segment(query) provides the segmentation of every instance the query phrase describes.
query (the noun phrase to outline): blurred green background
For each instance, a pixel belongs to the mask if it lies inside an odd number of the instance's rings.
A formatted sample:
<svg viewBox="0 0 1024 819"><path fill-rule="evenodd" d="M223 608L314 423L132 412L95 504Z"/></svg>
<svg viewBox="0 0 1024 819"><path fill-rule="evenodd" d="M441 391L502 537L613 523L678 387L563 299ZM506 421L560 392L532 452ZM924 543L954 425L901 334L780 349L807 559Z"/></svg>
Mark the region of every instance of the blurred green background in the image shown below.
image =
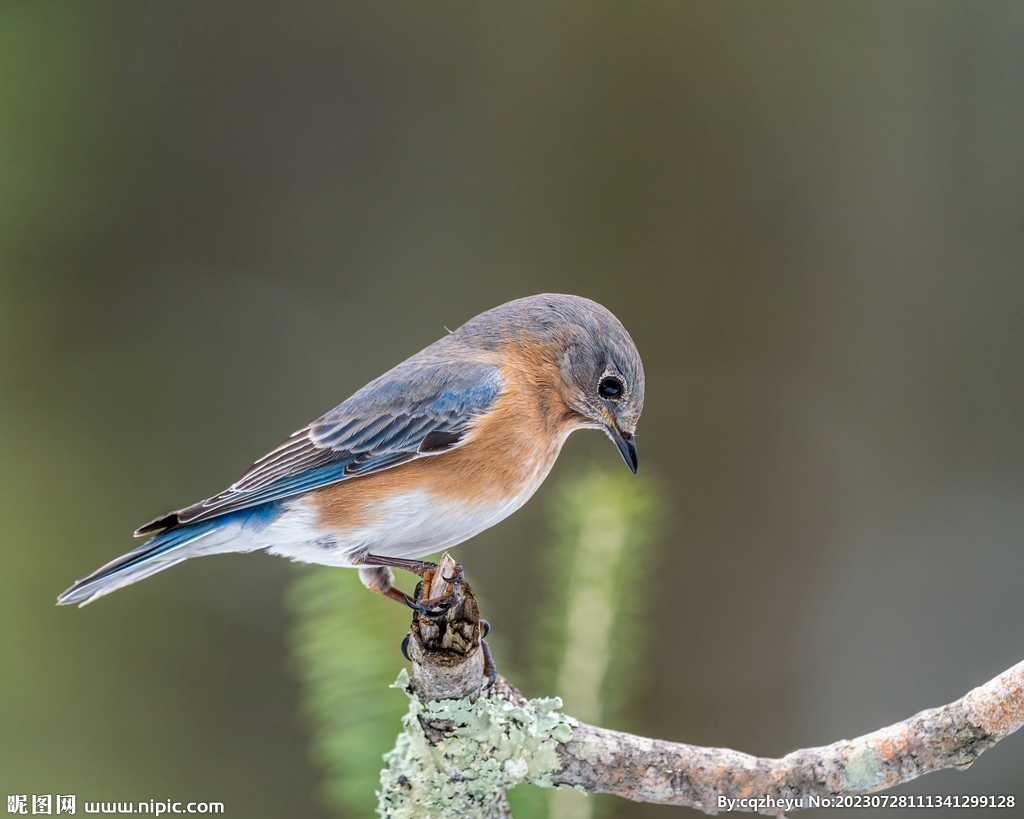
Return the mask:
<svg viewBox="0 0 1024 819"><path fill-rule="evenodd" d="M0 793L77 793L80 799L223 800L231 817L324 817L292 660L283 591L296 572L282 559L232 555L192 561L80 610L53 607L57 592L133 545L130 530L157 514L219 491L268 448L387 368L482 310L514 297L551 290L597 298L623 319L645 359L649 394L638 438L642 468L662 478L671 524L660 537L646 583L655 641L630 726L654 736L772 755L861 733L953 699L1024 657L1024 4L1017 2L703 2L466 4L14 2L0 4L0 595ZM486 602L509 667L525 664L523 624L552 534L544 503L556 490L551 481L523 511L456 551ZM931 775L905 792L1024 795L1024 736L993 748L969 772ZM620 457L598 433L572 437L552 480ZM669 816L680 811L618 803L618 817Z"/></svg>

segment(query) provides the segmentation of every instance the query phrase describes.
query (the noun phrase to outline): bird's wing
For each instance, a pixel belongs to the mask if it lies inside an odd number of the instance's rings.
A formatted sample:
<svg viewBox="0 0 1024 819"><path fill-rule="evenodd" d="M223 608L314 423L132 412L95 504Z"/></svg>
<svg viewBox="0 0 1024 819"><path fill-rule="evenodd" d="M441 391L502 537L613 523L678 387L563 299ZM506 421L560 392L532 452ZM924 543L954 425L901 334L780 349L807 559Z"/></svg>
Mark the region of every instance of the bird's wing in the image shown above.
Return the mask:
<svg viewBox="0 0 1024 819"><path fill-rule="evenodd" d="M456 446L470 429L474 419L487 411L502 390L503 380L498 367L484 363L423 363L406 362L369 384L343 403L301 430L256 462L239 480L222 492L206 500L156 519L137 530L136 536L153 534L283 498L358 476L370 474L419 457L439 455Z"/></svg>

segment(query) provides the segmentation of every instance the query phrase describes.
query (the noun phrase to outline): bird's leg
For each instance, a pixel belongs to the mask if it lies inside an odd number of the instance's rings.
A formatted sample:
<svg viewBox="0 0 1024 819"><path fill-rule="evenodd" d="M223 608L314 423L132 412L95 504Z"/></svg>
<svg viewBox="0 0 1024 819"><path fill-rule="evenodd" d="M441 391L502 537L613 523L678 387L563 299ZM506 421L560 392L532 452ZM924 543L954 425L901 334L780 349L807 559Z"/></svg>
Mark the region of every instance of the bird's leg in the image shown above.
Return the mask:
<svg viewBox="0 0 1024 819"><path fill-rule="evenodd" d="M375 555L371 554L365 554L358 557L358 565L394 568L402 569L423 578L429 573L437 569L438 565L433 562Z"/></svg>
<svg viewBox="0 0 1024 819"><path fill-rule="evenodd" d="M402 591L394 586L394 575L390 568L381 566L368 567L359 567L359 577L363 584L370 590L401 603L405 604L407 597Z"/></svg>
<svg viewBox="0 0 1024 819"><path fill-rule="evenodd" d="M460 596L456 586L463 580L463 571L460 564L455 564L455 570L450 577L441 577L442 585L447 587L447 591L432 599L438 565L431 562L366 554L360 557L358 562L361 580L369 589L406 605L422 615L434 619L442 616L460 601ZM393 568L401 569L417 575L423 579L426 603L418 602L394 586Z"/></svg>

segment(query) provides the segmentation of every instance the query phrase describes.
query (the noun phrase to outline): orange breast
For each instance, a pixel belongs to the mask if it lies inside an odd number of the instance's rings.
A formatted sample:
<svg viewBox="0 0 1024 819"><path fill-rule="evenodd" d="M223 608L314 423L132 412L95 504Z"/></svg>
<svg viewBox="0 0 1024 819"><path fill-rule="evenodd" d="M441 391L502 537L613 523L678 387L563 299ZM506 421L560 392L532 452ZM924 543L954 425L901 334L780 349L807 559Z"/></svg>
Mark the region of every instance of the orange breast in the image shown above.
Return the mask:
<svg viewBox="0 0 1024 819"><path fill-rule="evenodd" d="M537 487L550 471L568 434L579 425L576 416L566 405L554 385L552 366L530 360L520 360L503 369L507 386L488 413L479 418L460 446L442 454L423 457L380 472L343 481L318 491L314 503L320 509L319 525L341 535L346 531L375 523L382 516L381 505L408 492L426 491L437 496L439 502L453 503L468 509L493 505Z"/></svg>

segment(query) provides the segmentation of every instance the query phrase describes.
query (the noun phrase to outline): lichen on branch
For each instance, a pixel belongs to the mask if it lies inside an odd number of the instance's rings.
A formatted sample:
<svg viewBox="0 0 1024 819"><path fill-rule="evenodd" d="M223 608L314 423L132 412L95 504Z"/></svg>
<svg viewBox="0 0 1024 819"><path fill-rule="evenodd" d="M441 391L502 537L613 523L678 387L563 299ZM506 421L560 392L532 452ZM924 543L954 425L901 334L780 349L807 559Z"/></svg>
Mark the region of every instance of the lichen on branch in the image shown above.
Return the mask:
<svg viewBox="0 0 1024 819"><path fill-rule="evenodd" d="M558 712L558 699L524 700L514 687L501 678L489 696L463 700L421 701L403 675L399 684L407 687L411 707L401 736L382 777L379 815L396 819L507 817L503 791L524 781L543 786L569 786L592 792L612 793L635 801L690 806L711 814L726 810L744 810L782 816L784 811L812 807L819 800L881 791L940 769L969 767L981 753L1024 725L1024 661L953 702L851 740L841 740L829 746L796 750L781 759L759 758L729 749L702 747L647 738L584 724Z"/></svg>
<svg viewBox="0 0 1024 819"><path fill-rule="evenodd" d="M381 775L378 815L390 819L484 819L501 815L505 791L523 783L552 787L552 774L563 766L557 747L570 741L576 721L560 712L561 700L553 698L514 701L502 695L502 688L475 699L421 701L411 687L407 673L403 670L394 686L403 690L409 698L409 708L394 749L385 755L386 766Z"/></svg>

